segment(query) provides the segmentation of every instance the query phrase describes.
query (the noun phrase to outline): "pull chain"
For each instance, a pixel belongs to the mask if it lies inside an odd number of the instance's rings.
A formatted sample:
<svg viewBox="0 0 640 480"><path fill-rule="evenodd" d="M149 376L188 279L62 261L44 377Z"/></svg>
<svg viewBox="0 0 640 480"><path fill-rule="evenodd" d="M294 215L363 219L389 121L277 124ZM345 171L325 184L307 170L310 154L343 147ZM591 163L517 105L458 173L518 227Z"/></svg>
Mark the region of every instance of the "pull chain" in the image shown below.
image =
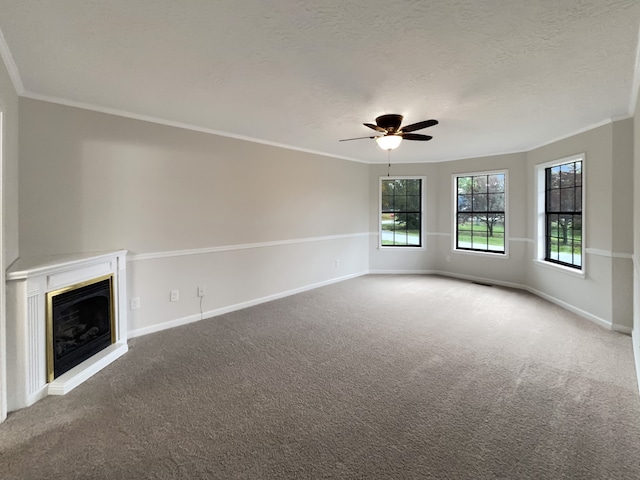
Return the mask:
<svg viewBox="0 0 640 480"><path fill-rule="evenodd" d="M391 149L387 150L388 152L388 175L386 176L390 177L390 159Z"/></svg>

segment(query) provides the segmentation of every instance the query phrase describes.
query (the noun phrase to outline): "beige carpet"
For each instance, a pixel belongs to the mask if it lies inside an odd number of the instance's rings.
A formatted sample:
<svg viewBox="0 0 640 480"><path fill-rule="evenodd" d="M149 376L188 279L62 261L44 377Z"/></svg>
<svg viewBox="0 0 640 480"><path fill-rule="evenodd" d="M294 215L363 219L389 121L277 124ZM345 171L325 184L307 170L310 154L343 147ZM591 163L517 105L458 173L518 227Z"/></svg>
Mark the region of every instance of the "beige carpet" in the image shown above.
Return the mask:
<svg viewBox="0 0 640 480"><path fill-rule="evenodd" d="M64 397L49 397L26 409L12 413L0 429L0 476L4 479L228 479L317 478L550 479L640 479L640 407L630 337L605 330L528 293L434 276L384 276L370 275L204 321L132 340L129 353Z"/></svg>

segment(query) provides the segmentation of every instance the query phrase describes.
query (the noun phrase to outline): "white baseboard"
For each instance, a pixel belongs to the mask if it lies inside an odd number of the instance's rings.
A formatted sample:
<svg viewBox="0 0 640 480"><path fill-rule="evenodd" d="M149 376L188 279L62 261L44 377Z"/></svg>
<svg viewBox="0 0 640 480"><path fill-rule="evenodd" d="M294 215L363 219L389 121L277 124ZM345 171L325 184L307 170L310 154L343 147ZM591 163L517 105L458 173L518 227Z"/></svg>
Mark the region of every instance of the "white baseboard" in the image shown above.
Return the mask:
<svg viewBox="0 0 640 480"><path fill-rule="evenodd" d="M201 320L205 317L199 313L154 325L133 330L128 332L128 339L129 339L169 329L196 322Z"/></svg>
<svg viewBox="0 0 640 480"><path fill-rule="evenodd" d="M365 271L334 278L324 281L271 295L208 311L184 317L154 325L133 330L128 332L128 338L133 338L180 326L239 310L293 295L321 287L340 282L368 274L369 272Z"/></svg>
<svg viewBox="0 0 640 480"><path fill-rule="evenodd" d="M607 329L629 334L632 330L622 326L615 326L609 321L597 316L557 298L534 288L526 285L509 282L500 281L479 277L475 277L464 275L458 275L445 272L439 272L439 274L468 280L497 285L513 288L525 290L548 301L591 321Z"/></svg>
<svg viewBox="0 0 640 480"><path fill-rule="evenodd" d="M531 287L524 287L526 290L567 310L577 314L587 319L608 329L619 331L624 327L618 326L614 327L614 325L609 321L601 318L566 302Z"/></svg>
<svg viewBox="0 0 640 480"><path fill-rule="evenodd" d="M421 275L436 274L440 272L432 270L370 270L367 274L376 274L385 275L389 274L400 275Z"/></svg>
<svg viewBox="0 0 640 480"><path fill-rule="evenodd" d="M608 321L534 288L520 284L481 277L431 270L372 270L348 275L305 286L233 305L177 319L159 324L130 331L127 337L132 338L168 329L239 310L300 293L331 284L340 282L368 274L405 274L426 275L435 274L465 280L525 290L597 324L608 329L631 335L638 389L640 394L640 340L639 335L629 327L614 325ZM56 394L50 390L50 394Z"/></svg>
<svg viewBox="0 0 640 480"><path fill-rule="evenodd" d="M621 333L631 336L632 334L633 328L631 327L616 325L612 325L612 330Z"/></svg>
<svg viewBox="0 0 640 480"><path fill-rule="evenodd" d="M639 392L640 394L640 339L638 333L634 330L632 333L632 342L633 354L635 362L635 367Z"/></svg>
<svg viewBox="0 0 640 480"><path fill-rule="evenodd" d="M487 284L501 286L510 288L521 289L528 289L524 285L511 282L507 282L488 278L454 273L443 271L434 271L433 273L438 275L465 280L473 282L477 282Z"/></svg>
<svg viewBox="0 0 640 480"><path fill-rule="evenodd" d="M433 270L370 270L331 279L317 283L232 305L172 320L158 324L129 331L128 337L133 338L172 328L184 325L257 305L300 293L331 284L340 282L368 274L420 275L438 275L470 281L524 290L542 298L597 324L607 329L630 335L633 331L630 327L614 325L609 321L599 317L548 294L526 285L476 276Z"/></svg>
<svg viewBox="0 0 640 480"><path fill-rule="evenodd" d="M630 327L614 325L609 321L599 317L559 299L529 286L512 282L503 281L482 277L454 273L443 271L414 271L376 270L369 273L384 274L408 274L412 273L419 274L435 274L469 281L501 286L518 289L525 290L548 301L591 321L607 329L630 335L632 330Z"/></svg>

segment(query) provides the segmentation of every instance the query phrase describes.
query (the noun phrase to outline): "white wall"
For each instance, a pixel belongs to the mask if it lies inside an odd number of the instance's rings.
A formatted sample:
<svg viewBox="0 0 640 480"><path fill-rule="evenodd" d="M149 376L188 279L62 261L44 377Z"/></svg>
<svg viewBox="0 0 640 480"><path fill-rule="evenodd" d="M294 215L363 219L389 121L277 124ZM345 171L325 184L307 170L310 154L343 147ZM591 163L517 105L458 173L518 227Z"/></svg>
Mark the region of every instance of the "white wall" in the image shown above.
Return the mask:
<svg viewBox="0 0 640 480"><path fill-rule="evenodd" d="M6 384L5 365L6 345L5 341L6 321L5 297L6 285L4 278L4 271L18 256L18 98L5 65L0 59L0 111L3 115L2 145L1 181L2 185L1 191L2 197L0 201L1 207L1 231L2 239L0 243L0 270L3 274L2 286L0 290L0 422L6 417Z"/></svg>
<svg viewBox="0 0 640 480"><path fill-rule="evenodd" d="M21 161L20 168L20 251L22 256L96 251L125 248L130 251L128 286L130 297L140 297L141 308L129 312L129 331L136 335L200 317L200 307L195 288L205 284L208 290L202 305L205 315L368 271L369 170L367 165L151 123L23 98L20 102ZM180 301L169 302L169 291L180 289Z"/></svg>

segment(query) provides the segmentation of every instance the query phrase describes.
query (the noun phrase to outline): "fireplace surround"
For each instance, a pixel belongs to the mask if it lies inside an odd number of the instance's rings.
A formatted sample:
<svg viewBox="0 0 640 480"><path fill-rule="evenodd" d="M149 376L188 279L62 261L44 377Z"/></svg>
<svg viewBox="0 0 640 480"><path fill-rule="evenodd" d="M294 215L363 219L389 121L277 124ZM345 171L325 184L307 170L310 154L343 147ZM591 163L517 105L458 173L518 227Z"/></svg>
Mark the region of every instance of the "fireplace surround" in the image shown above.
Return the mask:
<svg viewBox="0 0 640 480"><path fill-rule="evenodd" d="M8 412L31 405L47 395L64 395L127 352L126 277L126 250L100 253L19 258L7 271L7 394Z"/></svg>
<svg viewBox="0 0 640 480"><path fill-rule="evenodd" d="M50 383L55 379L115 342L115 328L112 304L113 300L112 275L102 277L47 293L46 300L47 334L46 338L47 356L47 379Z"/></svg>

